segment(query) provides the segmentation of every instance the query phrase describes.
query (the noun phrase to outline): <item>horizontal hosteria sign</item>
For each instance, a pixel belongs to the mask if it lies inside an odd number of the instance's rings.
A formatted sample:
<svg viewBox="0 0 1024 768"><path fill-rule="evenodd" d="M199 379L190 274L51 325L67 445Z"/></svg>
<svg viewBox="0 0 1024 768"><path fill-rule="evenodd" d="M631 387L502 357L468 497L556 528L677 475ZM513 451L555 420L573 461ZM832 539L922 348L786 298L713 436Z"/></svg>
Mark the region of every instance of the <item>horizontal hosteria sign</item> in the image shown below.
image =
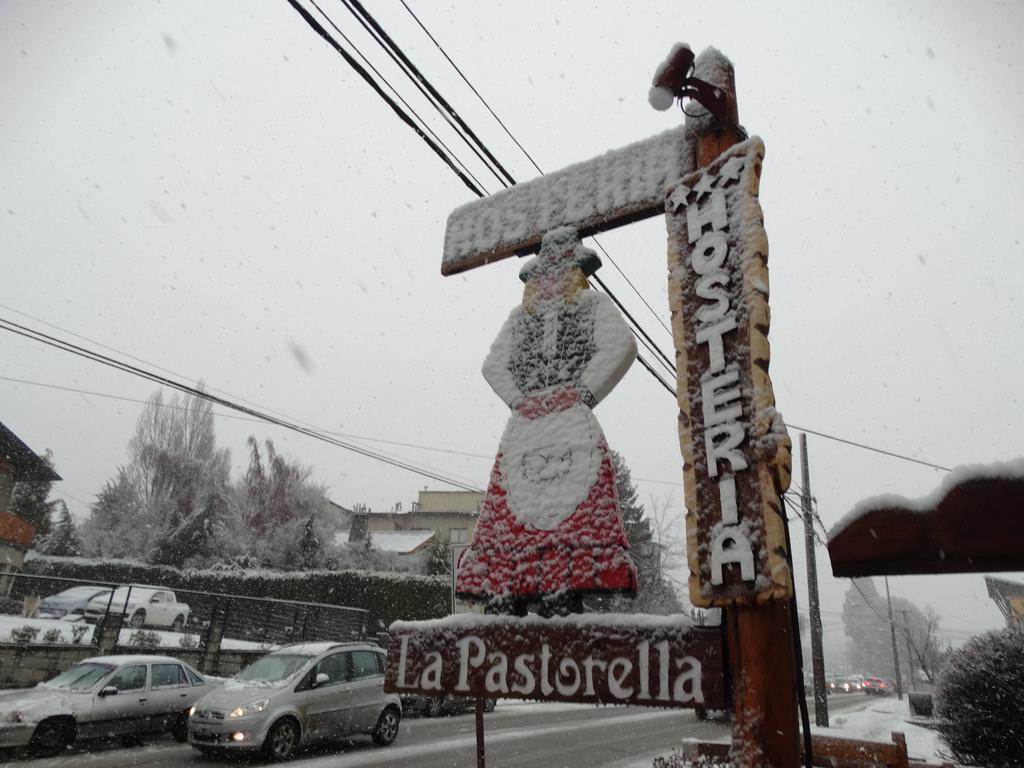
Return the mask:
<svg viewBox="0 0 1024 768"><path fill-rule="evenodd" d="M385 687L387 692L491 698L507 698L685 708L725 708L725 688L721 635L718 627L693 627L685 616L655 617L609 614L581 614L559 618L458 615L435 621L397 622L391 626Z"/></svg>
<svg viewBox="0 0 1024 768"><path fill-rule="evenodd" d="M652 137L499 192L455 209L448 217L441 274L450 275L514 255L520 256L537 252L544 234L557 227L572 226L583 237L662 213L666 189L678 183L692 148L687 142L684 128L680 127Z"/></svg>
<svg viewBox="0 0 1024 768"><path fill-rule="evenodd" d="M769 375L767 239L757 193L765 145L756 136L728 150L706 168L688 176L667 195L669 290L678 372L679 432L684 464L691 602L699 606L749 604L789 598L793 588L786 558L784 522L781 513L781 496L790 481L791 445L783 421L777 412Z"/></svg>

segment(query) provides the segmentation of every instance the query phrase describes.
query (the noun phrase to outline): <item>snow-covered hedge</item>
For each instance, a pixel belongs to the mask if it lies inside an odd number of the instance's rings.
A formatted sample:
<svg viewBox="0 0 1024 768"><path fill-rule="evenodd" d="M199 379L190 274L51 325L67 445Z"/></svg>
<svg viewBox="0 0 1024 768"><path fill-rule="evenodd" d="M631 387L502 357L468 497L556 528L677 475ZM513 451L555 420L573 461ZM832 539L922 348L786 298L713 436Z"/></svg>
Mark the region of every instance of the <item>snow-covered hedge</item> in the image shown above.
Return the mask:
<svg viewBox="0 0 1024 768"><path fill-rule="evenodd" d="M367 609L370 613L369 629L387 627L395 620L420 620L440 617L450 613L450 585L447 577L364 571L319 571L285 572L265 570L179 570L171 567L151 565L135 561L65 558L33 555L25 562L24 571L28 575L50 576L120 583L157 585L176 590L187 590L319 603Z"/></svg>
<svg viewBox="0 0 1024 768"><path fill-rule="evenodd" d="M998 768L1024 765L1024 627L1018 626L977 636L953 653L944 667L938 685L935 704L938 717L938 728L957 760L967 764Z"/></svg>

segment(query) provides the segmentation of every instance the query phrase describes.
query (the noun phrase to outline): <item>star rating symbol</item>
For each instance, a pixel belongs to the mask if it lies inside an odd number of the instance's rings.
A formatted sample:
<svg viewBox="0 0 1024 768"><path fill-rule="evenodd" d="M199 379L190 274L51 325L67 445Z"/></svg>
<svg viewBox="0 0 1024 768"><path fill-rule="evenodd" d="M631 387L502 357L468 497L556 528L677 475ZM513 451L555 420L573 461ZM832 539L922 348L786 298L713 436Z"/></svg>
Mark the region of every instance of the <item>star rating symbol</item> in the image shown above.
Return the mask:
<svg viewBox="0 0 1024 768"><path fill-rule="evenodd" d="M734 156L724 163L719 172L720 178L727 183L730 180L738 181L743 170L746 164L746 158L739 156Z"/></svg>
<svg viewBox="0 0 1024 768"><path fill-rule="evenodd" d="M679 184L672 192L667 199L667 207L670 212L675 213L682 207L687 206L687 199L691 191L690 188L683 184Z"/></svg>
<svg viewBox="0 0 1024 768"><path fill-rule="evenodd" d="M692 190L697 194L696 200L699 202L706 194L710 194L714 189L715 185L715 180L710 174L704 173Z"/></svg>

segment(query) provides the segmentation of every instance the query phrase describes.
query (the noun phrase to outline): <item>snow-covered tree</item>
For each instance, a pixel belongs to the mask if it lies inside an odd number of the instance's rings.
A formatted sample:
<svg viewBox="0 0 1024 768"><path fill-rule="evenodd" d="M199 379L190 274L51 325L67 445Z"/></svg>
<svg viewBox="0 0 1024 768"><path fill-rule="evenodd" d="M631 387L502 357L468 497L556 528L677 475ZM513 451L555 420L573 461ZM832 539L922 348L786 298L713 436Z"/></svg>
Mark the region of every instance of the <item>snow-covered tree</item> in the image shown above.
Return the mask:
<svg viewBox="0 0 1024 768"><path fill-rule="evenodd" d="M244 551L247 537L239 534L231 519L230 510L222 487L205 490L203 503L186 514L174 514L167 522L167 527L158 537L150 553L150 561L158 564L204 566Z"/></svg>
<svg viewBox="0 0 1024 768"><path fill-rule="evenodd" d="M34 528L36 542L42 541L50 531L51 525L51 518L54 511L54 502L47 501L54 481L46 480L42 481L26 481L15 483L9 503L9 512L31 523ZM55 468L51 451L47 450L40 458L51 469Z"/></svg>
<svg viewBox="0 0 1024 768"><path fill-rule="evenodd" d="M637 567L639 580L643 583L645 573L649 575L656 565L653 555L653 539L650 520L646 519L644 506L639 502L638 491L632 481L631 472L621 454L612 450L611 455L616 481L616 489L619 500L622 518L630 548L630 555Z"/></svg>
<svg viewBox="0 0 1024 768"><path fill-rule="evenodd" d="M143 506L136 486L125 468L119 468L113 479L108 480L91 507L91 513L81 526L86 555L96 557L112 557L117 558L137 556L145 550L146 529L142 522Z"/></svg>
<svg viewBox="0 0 1024 768"><path fill-rule="evenodd" d="M1024 684L1024 626L1015 626L978 635L953 652L939 679L935 699L937 729L949 746L958 763L999 768L1024 765L1024 698L1021 694Z"/></svg>
<svg viewBox="0 0 1024 768"><path fill-rule="evenodd" d="M942 669L950 654L950 646L941 641L938 633L940 628L941 616L934 608L926 605L923 611L911 602L897 597L894 601L895 619L898 633L909 658L907 662L915 673L919 670L930 684L935 684Z"/></svg>
<svg viewBox="0 0 1024 768"><path fill-rule="evenodd" d="M880 595L872 578L853 579L845 597L843 608L843 620L847 639L847 662L855 670L862 673L883 675L887 677L895 677L890 630L887 618L887 607L885 597Z"/></svg>
<svg viewBox="0 0 1024 768"><path fill-rule="evenodd" d="M302 536L299 541L297 553L298 557L298 565L301 570L310 570L322 567L324 559L324 546L319 534L315 516L311 515L304 523L302 531Z"/></svg>
<svg viewBox="0 0 1024 768"><path fill-rule="evenodd" d="M847 645L847 662L857 671L895 677L895 668L887 600L877 589L872 578L855 579L844 599L843 618L846 634L850 641ZM893 624L896 630L901 670L912 669L916 678L919 671L929 683L934 683L948 653L948 647L942 644L938 635L940 615L928 605L923 609L908 599L894 596L892 600ZM914 680L907 680L909 686Z"/></svg>
<svg viewBox="0 0 1024 768"><path fill-rule="evenodd" d="M637 569L639 589L635 598L620 596L590 598L585 601L589 610L644 613L661 615L682 612L684 605L667 577L666 567L673 555L672 526L668 519L668 503L659 504L653 518L647 515L631 476L631 472L621 454L613 450L611 456L616 478L616 486L623 522L630 548L629 554Z"/></svg>
<svg viewBox="0 0 1024 768"><path fill-rule="evenodd" d="M264 440L263 451L254 435L248 439L250 451L249 467L234 498L240 505L240 518L253 537L251 551L264 565L277 568L298 569L323 567L338 554L334 543L340 524L326 495L326 489L311 480L312 470L278 454L271 440ZM265 535L272 531L274 536Z"/></svg>
<svg viewBox="0 0 1024 768"><path fill-rule="evenodd" d="M229 452L216 449L212 404L198 395L175 396L165 403L162 392L156 392L143 407L128 446L129 462L101 492L85 526L86 550L91 554L120 557L133 557L171 565L183 565L187 558L203 564L202 551L217 551L222 542L215 539L198 548L196 532L208 528L216 515L210 510L219 509L216 500L226 496L229 479Z"/></svg>
<svg viewBox="0 0 1024 768"><path fill-rule="evenodd" d="M255 436L249 436L248 441L250 449L250 464L244 480L247 496L246 520L250 528L258 534L300 518L306 518L327 500L323 490L310 481L312 470L290 461L278 454L272 441L268 439L264 443L265 463Z"/></svg>
<svg viewBox="0 0 1024 768"><path fill-rule="evenodd" d="M56 509L56 519L52 524L50 532L42 541L38 549L42 554L71 557L84 555L84 545L75 523L64 500L59 499L54 502Z"/></svg>
<svg viewBox="0 0 1024 768"><path fill-rule="evenodd" d="M423 561L423 572L427 575L451 575L451 561L450 546L448 538L435 535L434 539L429 548Z"/></svg>
<svg viewBox="0 0 1024 768"><path fill-rule="evenodd" d="M129 444L129 463L117 472L100 493L83 528L86 554L109 557L137 558L164 565L204 567L224 562L255 562L264 567L295 569L320 568L346 560L334 542L340 523L327 498L325 489L311 480L312 470L277 453L270 439L260 443L253 435L248 441L250 452L248 472L236 483L231 482L229 454L216 446L211 402L193 394L166 400L157 392L144 406Z"/></svg>

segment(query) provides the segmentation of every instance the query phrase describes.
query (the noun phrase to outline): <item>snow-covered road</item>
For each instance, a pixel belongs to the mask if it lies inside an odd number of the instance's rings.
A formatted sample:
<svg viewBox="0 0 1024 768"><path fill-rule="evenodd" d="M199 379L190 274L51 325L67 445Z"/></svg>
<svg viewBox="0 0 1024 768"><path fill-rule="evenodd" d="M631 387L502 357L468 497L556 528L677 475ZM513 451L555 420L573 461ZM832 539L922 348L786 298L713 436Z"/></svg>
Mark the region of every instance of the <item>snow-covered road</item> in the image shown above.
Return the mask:
<svg viewBox="0 0 1024 768"><path fill-rule="evenodd" d="M681 739L722 740L728 738L729 726L718 722L698 722L691 711L668 711L636 708L502 702L494 712L485 716L488 765L522 768L632 768L649 765L655 755L668 753ZM339 765L356 768L469 768L475 764L474 718L471 714L435 719L410 719L403 721L400 734L393 747L376 748L368 738L305 753L288 764L294 768L322 768ZM60 758L30 761L32 768L130 768L164 768L233 764L204 758L189 747L166 740L155 740L135 749L97 745L75 749ZM860 696L834 698L830 703L833 712L859 711L871 703Z"/></svg>

